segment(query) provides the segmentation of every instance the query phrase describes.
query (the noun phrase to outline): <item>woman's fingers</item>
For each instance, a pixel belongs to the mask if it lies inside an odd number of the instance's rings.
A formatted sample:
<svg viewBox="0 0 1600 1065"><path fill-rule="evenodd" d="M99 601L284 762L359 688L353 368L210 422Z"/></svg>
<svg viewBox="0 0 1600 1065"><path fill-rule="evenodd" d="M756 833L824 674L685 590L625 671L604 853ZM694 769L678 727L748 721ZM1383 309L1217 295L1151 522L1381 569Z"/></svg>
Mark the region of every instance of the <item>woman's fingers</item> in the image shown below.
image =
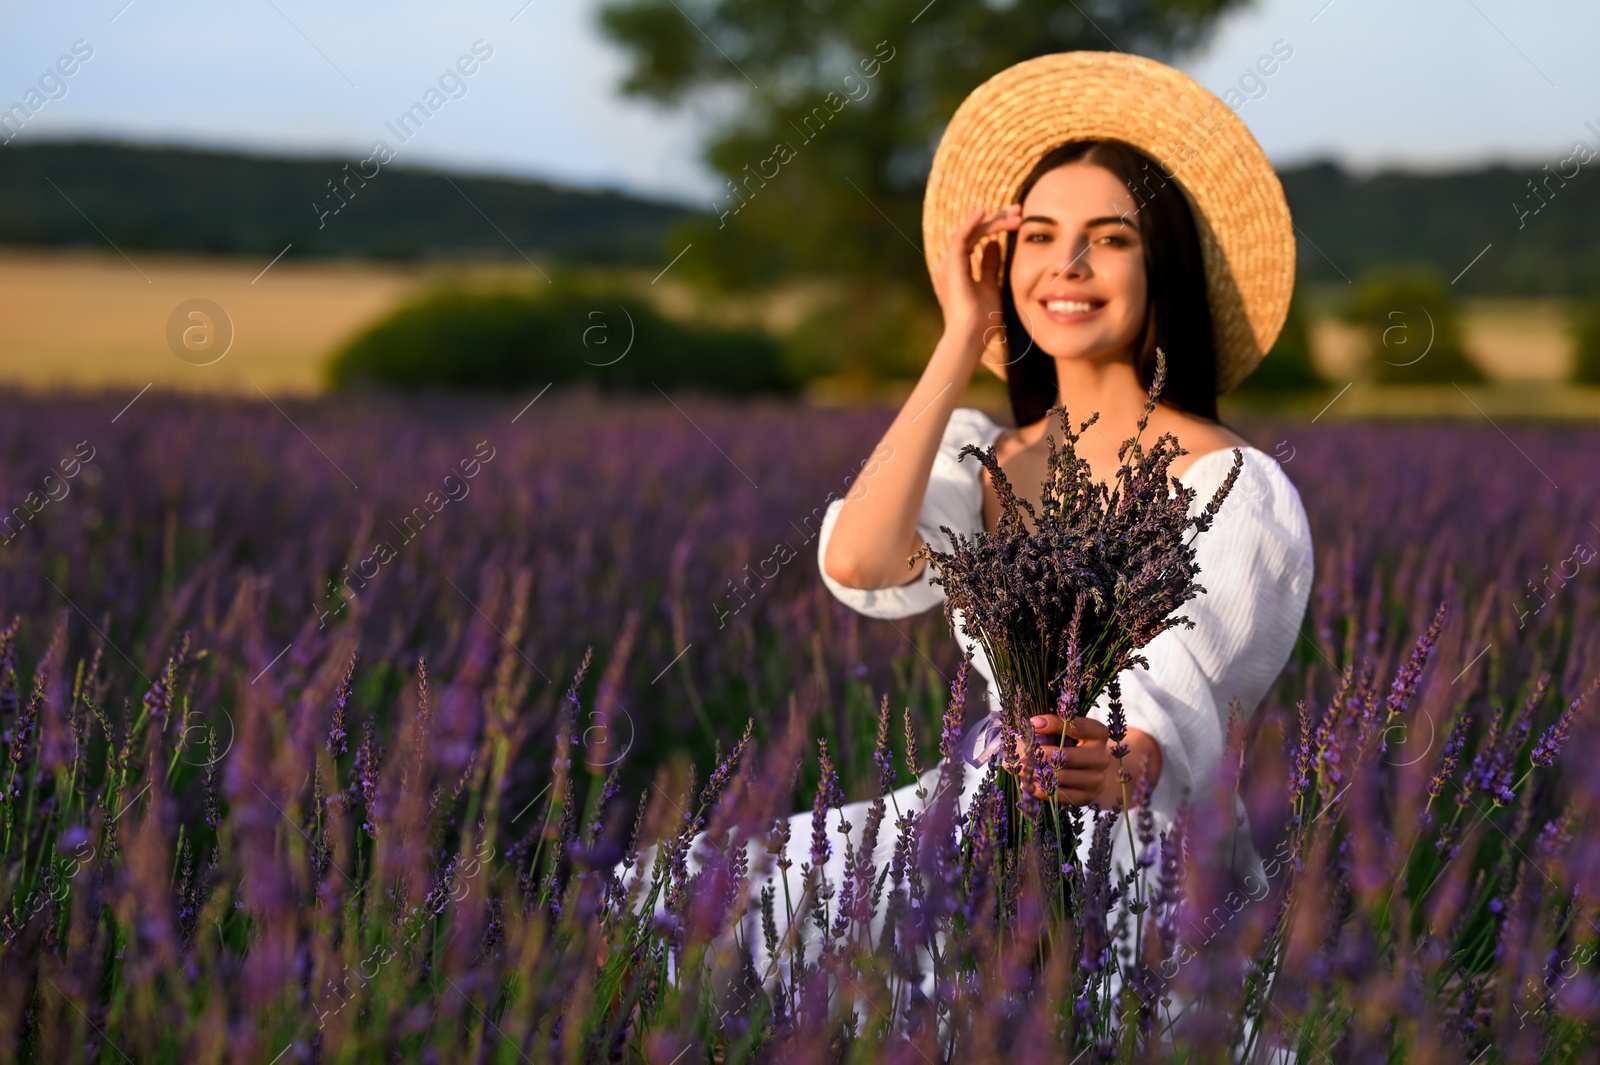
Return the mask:
<svg viewBox="0 0 1600 1065"><path fill-rule="evenodd" d="M975 209L952 234L949 247L950 254L957 256L970 253L977 241L994 232L1016 229L1021 223L1020 204L1014 204L990 214L980 207Z"/></svg>
<svg viewBox="0 0 1600 1065"><path fill-rule="evenodd" d="M991 242L985 245L981 257L979 275L980 279L985 283L998 286L1000 280L1001 266L1001 251L997 242Z"/></svg>
<svg viewBox="0 0 1600 1065"><path fill-rule="evenodd" d="M1038 798L1053 798L1060 803L1066 803L1070 806L1085 806L1095 800L1101 789L1101 779L1097 776L1080 776L1076 775L1066 782L1056 778L1056 796L1048 795L1042 787L1034 786L1034 795Z"/></svg>
<svg viewBox="0 0 1600 1065"><path fill-rule="evenodd" d="M975 239L974 230L985 221L985 213L981 207L975 209L966 219L951 235L948 251L951 257L955 257L969 251Z"/></svg>
<svg viewBox="0 0 1600 1065"><path fill-rule="evenodd" d="M992 233L1016 229L1020 226L1021 216L1021 204L1012 204L1001 210L985 217L974 237L979 239Z"/></svg>
<svg viewBox="0 0 1600 1065"><path fill-rule="evenodd" d="M960 254L969 258L976 244L994 233L1015 230L1020 226L1020 206L1014 205L1001 211L984 217L979 224L968 231ZM1000 273L1000 244L991 240L985 247L980 270L980 279L998 285Z"/></svg>
<svg viewBox="0 0 1600 1065"><path fill-rule="evenodd" d="M937 273L936 290L947 313L956 312L959 319L972 312L968 305L972 297L973 282L970 273L970 253L976 238L974 231L985 221L986 213L978 207L951 234L947 250Z"/></svg>
<svg viewBox="0 0 1600 1065"><path fill-rule="evenodd" d="M1113 757L1105 746L1095 745L1091 746L1065 747L1049 753L1049 760L1057 769L1072 770L1089 770L1104 772L1112 763Z"/></svg>
<svg viewBox="0 0 1600 1065"><path fill-rule="evenodd" d="M1103 723L1093 718L1085 716L1076 716L1071 719L1068 734L1082 741L1091 742L1109 740L1109 732Z"/></svg>
<svg viewBox="0 0 1600 1065"><path fill-rule="evenodd" d="M975 208L951 233L946 252L935 271L934 289L946 318L946 328L970 329L975 325L981 328L992 328L993 311L998 310L1001 267L1001 248L985 248L976 278L972 272L972 251L979 241L996 232L1015 229L1020 223L1020 205L1013 204L997 212L989 212L981 207Z"/></svg>
<svg viewBox="0 0 1600 1065"><path fill-rule="evenodd" d="M1097 794L1103 782L1103 774L1075 771L1058 771L1055 778L1058 790L1065 790L1082 792L1086 794Z"/></svg>
<svg viewBox="0 0 1600 1065"><path fill-rule="evenodd" d="M1110 736L1105 724L1086 716L1076 716L1068 720L1054 714L1032 716L1031 722L1036 732L1049 735L1061 735L1084 742L1091 743L1107 740Z"/></svg>
<svg viewBox="0 0 1600 1065"><path fill-rule="evenodd" d="M1106 744L1085 745L1057 747L1048 745L1040 747L1040 772L1058 771L1083 772L1101 775L1111 766L1114 758ZM1028 747L1027 741L1019 737L1015 742L1015 765L1020 766L1026 762ZM1059 733L1061 728L1061 718L1050 715L1051 723L1035 731L1045 734Z"/></svg>

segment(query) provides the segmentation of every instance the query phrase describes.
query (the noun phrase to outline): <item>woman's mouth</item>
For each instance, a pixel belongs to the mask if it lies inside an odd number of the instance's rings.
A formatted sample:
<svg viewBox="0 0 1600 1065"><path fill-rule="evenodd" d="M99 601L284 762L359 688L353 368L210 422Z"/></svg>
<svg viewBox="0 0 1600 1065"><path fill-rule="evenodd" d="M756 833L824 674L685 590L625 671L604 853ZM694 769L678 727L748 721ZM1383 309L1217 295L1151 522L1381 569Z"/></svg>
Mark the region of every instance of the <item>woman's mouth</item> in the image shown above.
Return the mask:
<svg viewBox="0 0 1600 1065"><path fill-rule="evenodd" d="M1053 321L1064 324L1073 324L1087 320L1099 312L1106 304L1106 300L1093 298L1048 298L1040 302L1047 316Z"/></svg>

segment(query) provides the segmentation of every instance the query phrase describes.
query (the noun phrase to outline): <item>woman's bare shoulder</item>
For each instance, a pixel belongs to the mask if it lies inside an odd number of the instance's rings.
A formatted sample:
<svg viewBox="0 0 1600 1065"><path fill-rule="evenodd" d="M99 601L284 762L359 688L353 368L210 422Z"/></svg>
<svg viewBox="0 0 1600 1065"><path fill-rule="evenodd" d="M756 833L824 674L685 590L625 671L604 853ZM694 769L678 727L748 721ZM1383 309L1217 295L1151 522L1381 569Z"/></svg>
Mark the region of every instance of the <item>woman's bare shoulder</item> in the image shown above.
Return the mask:
<svg viewBox="0 0 1600 1065"><path fill-rule="evenodd" d="M997 460L1003 464L1007 462L1019 451L1025 448L1016 429L1002 426L994 436L993 445L995 447Z"/></svg>
<svg viewBox="0 0 1600 1065"><path fill-rule="evenodd" d="M1240 435L1221 423L1182 412L1168 410L1158 424L1152 419L1152 427L1173 434L1187 453L1174 462L1172 472L1177 475L1201 457L1214 452L1236 448L1245 449L1253 446Z"/></svg>

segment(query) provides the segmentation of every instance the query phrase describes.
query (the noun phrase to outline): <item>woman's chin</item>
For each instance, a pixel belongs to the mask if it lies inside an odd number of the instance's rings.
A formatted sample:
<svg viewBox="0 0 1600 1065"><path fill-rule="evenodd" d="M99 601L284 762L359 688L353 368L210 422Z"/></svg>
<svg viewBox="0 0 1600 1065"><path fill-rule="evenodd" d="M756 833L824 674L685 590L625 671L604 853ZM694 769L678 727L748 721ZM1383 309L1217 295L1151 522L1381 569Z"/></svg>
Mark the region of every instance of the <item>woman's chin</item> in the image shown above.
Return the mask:
<svg viewBox="0 0 1600 1065"><path fill-rule="evenodd" d="M1128 344L1116 343L1097 336L1086 336L1081 332L1063 328L1052 335L1043 333L1034 338L1036 345L1047 354L1058 361L1082 364L1114 362L1128 351Z"/></svg>

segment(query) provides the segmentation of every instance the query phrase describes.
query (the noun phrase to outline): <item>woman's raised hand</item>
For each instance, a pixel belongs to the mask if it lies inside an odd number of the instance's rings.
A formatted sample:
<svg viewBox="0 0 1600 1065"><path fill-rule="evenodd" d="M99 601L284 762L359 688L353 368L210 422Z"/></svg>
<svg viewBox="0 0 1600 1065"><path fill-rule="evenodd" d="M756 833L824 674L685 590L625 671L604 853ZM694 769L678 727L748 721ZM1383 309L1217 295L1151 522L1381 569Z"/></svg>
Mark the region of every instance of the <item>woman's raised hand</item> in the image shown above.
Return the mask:
<svg viewBox="0 0 1600 1065"><path fill-rule="evenodd" d="M980 339L980 352L989 331L1001 327L1000 275L1001 271L1001 249L998 241L991 241L985 247L981 257L980 276L974 280L971 269L971 254L977 243L990 234L1018 229L1021 219L1021 204L1014 204L992 215L981 208L975 209L952 235L945 253L935 267L934 288L943 313L946 334Z"/></svg>

